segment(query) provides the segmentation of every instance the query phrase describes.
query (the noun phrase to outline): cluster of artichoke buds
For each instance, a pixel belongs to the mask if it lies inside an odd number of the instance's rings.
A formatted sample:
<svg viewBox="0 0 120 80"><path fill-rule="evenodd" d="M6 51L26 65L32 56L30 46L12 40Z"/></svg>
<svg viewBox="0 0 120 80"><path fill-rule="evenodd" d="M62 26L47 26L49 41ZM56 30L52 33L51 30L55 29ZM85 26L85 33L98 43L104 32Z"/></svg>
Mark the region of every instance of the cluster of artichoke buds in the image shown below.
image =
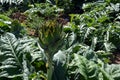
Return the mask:
<svg viewBox="0 0 120 80"><path fill-rule="evenodd" d="M41 26L39 30L39 39L41 47L43 48L46 54L47 58L52 58L55 53L59 50L63 43L64 37L65 37L62 28L63 30L63 25L61 24L56 20L48 20L44 22L43 23Z"/></svg>

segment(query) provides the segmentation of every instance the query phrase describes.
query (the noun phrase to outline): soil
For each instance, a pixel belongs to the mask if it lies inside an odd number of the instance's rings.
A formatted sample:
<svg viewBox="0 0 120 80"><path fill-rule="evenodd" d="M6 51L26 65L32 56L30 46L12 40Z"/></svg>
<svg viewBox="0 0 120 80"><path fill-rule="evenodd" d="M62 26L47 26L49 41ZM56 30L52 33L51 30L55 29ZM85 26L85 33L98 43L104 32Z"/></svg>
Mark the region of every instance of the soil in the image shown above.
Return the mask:
<svg viewBox="0 0 120 80"><path fill-rule="evenodd" d="M120 64L120 52L114 52L113 54L113 58L111 60L113 65L114 64Z"/></svg>
<svg viewBox="0 0 120 80"><path fill-rule="evenodd" d="M13 12L11 16L10 14L10 18L12 18L12 19L20 21L21 23L25 21L27 18L28 17L20 12L15 12L14 14Z"/></svg>

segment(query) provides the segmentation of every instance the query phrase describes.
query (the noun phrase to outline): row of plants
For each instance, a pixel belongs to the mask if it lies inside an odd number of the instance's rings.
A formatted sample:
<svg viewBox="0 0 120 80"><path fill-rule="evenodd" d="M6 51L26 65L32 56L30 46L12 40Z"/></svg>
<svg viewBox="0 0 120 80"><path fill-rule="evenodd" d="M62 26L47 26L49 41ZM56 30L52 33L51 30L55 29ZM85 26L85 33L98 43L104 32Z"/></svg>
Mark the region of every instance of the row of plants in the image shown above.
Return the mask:
<svg viewBox="0 0 120 80"><path fill-rule="evenodd" d="M7 0L3 1L1 0L2 6L0 7L2 11L0 15L0 69L0 80L119 80L120 76L120 65L112 63L111 58L114 58L113 52L119 51L120 37L120 5L119 1L115 0L97 1L90 0L86 0L80 3L80 1L68 0L63 0L63 2L56 0L45 0L41 1L27 0L17 0L12 2ZM6 1L10 4L9 10L2 9L5 7ZM75 10L78 6L81 11L76 14L71 12ZM22 8L28 6L25 10ZM19 9L22 9L17 12L15 12ZM20 7L21 4L24 7ZM17 8L13 8L14 5Z"/></svg>

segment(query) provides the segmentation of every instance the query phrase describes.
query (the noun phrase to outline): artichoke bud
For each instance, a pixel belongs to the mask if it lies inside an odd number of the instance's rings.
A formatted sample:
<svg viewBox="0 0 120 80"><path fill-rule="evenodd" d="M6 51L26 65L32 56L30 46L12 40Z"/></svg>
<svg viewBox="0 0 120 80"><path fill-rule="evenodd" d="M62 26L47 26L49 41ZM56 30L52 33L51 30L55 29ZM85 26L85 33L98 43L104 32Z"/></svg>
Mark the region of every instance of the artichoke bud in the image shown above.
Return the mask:
<svg viewBox="0 0 120 80"><path fill-rule="evenodd" d="M55 52L57 52L63 42L64 36L63 30L61 29L63 29L62 24L58 23L57 20L50 20L43 22L43 23L39 30L39 39L41 47L47 52L50 53L51 56L53 56ZM48 53L47 55L49 55Z"/></svg>

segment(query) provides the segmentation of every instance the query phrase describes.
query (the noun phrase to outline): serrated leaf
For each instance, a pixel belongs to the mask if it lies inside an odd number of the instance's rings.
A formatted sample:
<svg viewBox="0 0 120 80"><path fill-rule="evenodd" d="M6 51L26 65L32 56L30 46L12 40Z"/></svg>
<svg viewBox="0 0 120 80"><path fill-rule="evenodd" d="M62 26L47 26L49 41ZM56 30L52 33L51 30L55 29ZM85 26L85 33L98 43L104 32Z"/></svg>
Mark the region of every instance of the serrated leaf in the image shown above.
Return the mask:
<svg viewBox="0 0 120 80"><path fill-rule="evenodd" d="M22 74L24 74L27 72L23 70L27 69L29 73L30 70L31 72L31 66L29 63L29 66L27 66L30 61L30 56L27 56L31 54L30 53L29 48L31 51L31 47L30 49L31 45L33 45L29 43L31 42L31 43L33 42L32 41L27 39L27 40L22 41L21 39L18 40L14 35L10 33L7 33L3 36L1 36L0 41L0 65L1 63L0 68L1 72L0 73L1 75L0 76L3 77L13 78L19 76L23 77L22 76ZM27 59L24 57L22 56L26 56L27 58ZM28 47L26 46L30 46L30 47ZM26 80L25 78L24 80Z"/></svg>

